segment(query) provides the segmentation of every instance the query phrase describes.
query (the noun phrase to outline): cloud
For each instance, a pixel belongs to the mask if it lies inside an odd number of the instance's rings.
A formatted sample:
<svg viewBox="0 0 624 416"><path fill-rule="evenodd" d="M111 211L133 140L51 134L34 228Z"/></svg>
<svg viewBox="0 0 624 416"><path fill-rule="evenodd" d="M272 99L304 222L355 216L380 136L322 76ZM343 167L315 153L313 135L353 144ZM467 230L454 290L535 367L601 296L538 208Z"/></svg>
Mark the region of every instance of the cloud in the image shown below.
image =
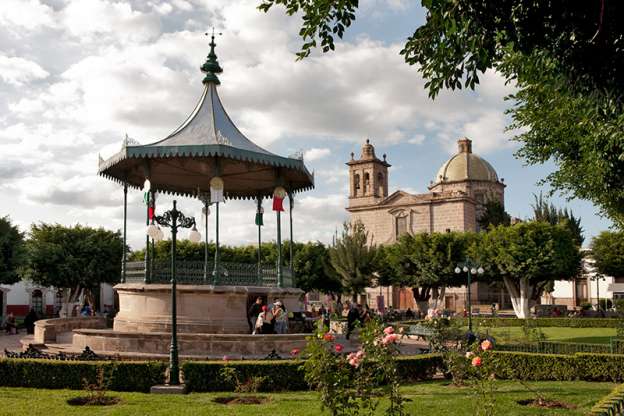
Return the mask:
<svg viewBox="0 0 624 416"><path fill-rule="evenodd" d="M312 148L310 149L305 151L304 154L304 160L309 161L313 161L321 159L327 156L331 153L331 150L327 148Z"/></svg>
<svg viewBox="0 0 624 416"><path fill-rule="evenodd" d="M36 63L20 57L9 57L4 55L0 55L0 78L9 85L19 86L32 81L47 78L49 73Z"/></svg>
<svg viewBox="0 0 624 416"><path fill-rule="evenodd" d="M0 24L4 26L11 26L16 29L35 30L44 27L50 27L54 26L53 9L49 6L42 4L37 0L3 0L0 6Z"/></svg>

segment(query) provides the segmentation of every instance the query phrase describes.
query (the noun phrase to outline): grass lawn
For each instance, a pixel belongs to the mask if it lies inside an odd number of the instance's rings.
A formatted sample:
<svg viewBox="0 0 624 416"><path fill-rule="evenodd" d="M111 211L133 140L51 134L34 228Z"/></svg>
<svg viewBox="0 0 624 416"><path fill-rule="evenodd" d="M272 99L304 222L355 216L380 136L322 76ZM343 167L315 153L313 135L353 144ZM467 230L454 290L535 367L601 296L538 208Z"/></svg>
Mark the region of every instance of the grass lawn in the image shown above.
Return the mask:
<svg viewBox="0 0 624 416"><path fill-rule="evenodd" d="M65 403L67 399L83 395L82 391L58 390L43 390L20 388L0 388L0 415L24 416L89 415L197 415L256 416L260 414L275 416L306 416L321 415L318 393L312 392L265 394L261 395L269 398L269 402L262 405L222 405L211 402L215 397L229 395L228 393L198 393L180 396L153 395L138 393L109 393L121 398L122 402L114 406L100 407L74 407ZM517 400L532 399L534 396L518 383L509 381L499 381L496 396L497 414L508 416L513 415L585 415L593 404L610 391L615 385L611 383L565 382L530 382L531 387L539 391L547 397L575 405L577 409L539 409L522 406L516 403ZM406 405L407 415L467 415L473 415L476 400L469 388L457 388L439 381L416 384L404 387L403 392L408 401Z"/></svg>
<svg viewBox="0 0 624 416"><path fill-rule="evenodd" d="M610 338L616 336L616 328L578 328L556 327L545 327L540 329L546 337L547 341L573 342L584 343L600 343L609 344ZM524 336L521 327L501 327L497 328L478 328L479 332L487 332L493 336L501 343L519 343L524 341Z"/></svg>

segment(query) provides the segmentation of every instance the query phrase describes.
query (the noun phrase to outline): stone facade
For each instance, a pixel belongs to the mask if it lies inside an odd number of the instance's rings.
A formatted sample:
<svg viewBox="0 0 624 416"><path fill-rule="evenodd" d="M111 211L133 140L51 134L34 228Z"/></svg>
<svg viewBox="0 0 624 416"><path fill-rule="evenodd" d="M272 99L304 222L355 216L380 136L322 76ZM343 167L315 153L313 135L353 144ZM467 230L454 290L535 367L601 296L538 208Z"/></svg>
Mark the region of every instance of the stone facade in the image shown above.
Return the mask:
<svg viewBox="0 0 624 416"><path fill-rule="evenodd" d="M458 153L442 165L435 178L430 184L428 193L413 194L400 190L388 195L389 165L385 153L382 159L377 158L374 147L368 139L362 147L361 154L357 160L353 152L348 163L350 190L348 208L352 221L362 221L375 244L392 244L404 233L459 231L479 231L477 218L481 215L485 201L496 199L504 205L504 184L494 169L487 161L472 153L472 142L466 138L458 140ZM410 289L393 288L385 291L390 297L385 296L384 305L402 309L415 307ZM474 284L472 291L473 304L505 303L499 290L492 290L485 285ZM462 310L466 302L464 288L447 289L444 308ZM367 291L367 301L371 307L376 307L380 289L372 288Z"/></svg>

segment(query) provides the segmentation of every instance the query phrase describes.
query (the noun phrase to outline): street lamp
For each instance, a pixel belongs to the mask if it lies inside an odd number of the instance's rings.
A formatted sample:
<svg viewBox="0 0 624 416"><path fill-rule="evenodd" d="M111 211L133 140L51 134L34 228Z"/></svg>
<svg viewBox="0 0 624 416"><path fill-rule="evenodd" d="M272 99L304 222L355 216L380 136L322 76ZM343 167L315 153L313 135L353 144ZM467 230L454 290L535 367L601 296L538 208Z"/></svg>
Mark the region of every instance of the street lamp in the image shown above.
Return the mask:
<svg viewBox="0 0 624 416"><path fill-rule="evenodd" d="M195 219L192 217L187 217L181 212L177 210L176 205L177 201L173 200L173 209L165 212L162 216L155 216L154 219L157 224L171 228L171 282L172 286L171 311L171 338L169 364L170 373L169 382L170 385L180 385L177 335L177 314L176 291L176 240L178 228L189 228L193 227L189 236L192 241L199 241L201 237L195 226ZM158 237L162 237L162 230L158 233L158 228L155 232L153 228L152 231Z"/></svg>
<svg viewBox="0 0 624 416"><path fill-rule="evenodd" d="M471 276L479 274L480 275L484 273L484 269L480 266L467 257L463 263L459 263L453 271L457 274L463 273L461 272L467 273L467 286L468 308L469 328L469 332L473 333L472 332L472 319L471 296Z"/></svg>
<svg viewBox="0 0 624 416"><path fill-rule="evenodd" d="M599 291L599 283L602 279L602 281L606 281L606 277L600 273L596 273L591 279L596 281L597 302L597 311L601 310Z"/></svg>

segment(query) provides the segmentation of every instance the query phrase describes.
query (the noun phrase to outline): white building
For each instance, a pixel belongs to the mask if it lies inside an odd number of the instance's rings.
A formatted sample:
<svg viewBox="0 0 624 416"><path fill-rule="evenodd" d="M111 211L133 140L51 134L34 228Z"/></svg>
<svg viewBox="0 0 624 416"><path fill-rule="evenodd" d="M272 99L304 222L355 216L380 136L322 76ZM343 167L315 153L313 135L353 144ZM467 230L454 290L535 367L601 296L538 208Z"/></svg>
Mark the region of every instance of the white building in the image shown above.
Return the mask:
<svg viewBox="0 0 624 416"><path fill-rule="evenodd" d="M43 287L28 281L21 281L12 285L0 285L0 315L4 318L8 313L12 313L16 316L24 316L33 308L41 316L51 317L56 315L60 309L62 301L62 294L60 290L52 287ZM114 306L114 292L112 286L107 284L101 284L99 296L99 311L102 312L107 307L112 309Z"/></svg>

